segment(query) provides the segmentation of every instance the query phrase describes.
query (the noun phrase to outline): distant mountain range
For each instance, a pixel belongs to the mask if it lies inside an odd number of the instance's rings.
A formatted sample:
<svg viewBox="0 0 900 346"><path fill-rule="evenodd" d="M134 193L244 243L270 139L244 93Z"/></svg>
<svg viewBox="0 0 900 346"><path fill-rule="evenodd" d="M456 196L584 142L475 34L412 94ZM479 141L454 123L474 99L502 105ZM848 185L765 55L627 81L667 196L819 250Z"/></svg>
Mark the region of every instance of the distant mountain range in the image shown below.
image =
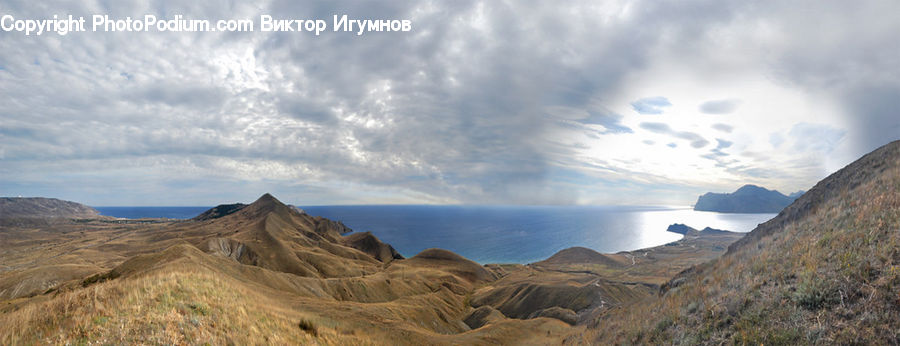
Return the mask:
<svg viewBox="0 0 900 346"><path fill-rule="evenodd" d="M700 211L709 211L727 213L776 213L780 211L790 204L804 193L802 190L789 195L785 195L775 190L769 190L765 188L747 184L732 193L707 193L699 197L693 209Z"/></svg>

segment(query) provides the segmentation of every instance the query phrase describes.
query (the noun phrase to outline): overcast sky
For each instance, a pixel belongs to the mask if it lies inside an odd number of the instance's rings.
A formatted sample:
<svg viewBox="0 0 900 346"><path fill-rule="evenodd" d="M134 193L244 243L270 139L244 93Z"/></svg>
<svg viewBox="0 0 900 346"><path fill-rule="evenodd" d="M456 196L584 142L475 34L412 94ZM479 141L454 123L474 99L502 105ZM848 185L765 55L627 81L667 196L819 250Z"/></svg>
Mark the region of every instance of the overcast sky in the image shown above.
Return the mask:
<svg viewBox="0 0 900 346"><path fill-rule="evenodd" d="M154 15L167 18L180 14L192 19L255 19L264 14L285 18L329 20L335 14L364 19L411 19L411 32L353 33L110 33L94 32L29 36L16 32L0 32L0 196L52 196L94 205L210 205L238 201L249 202L267 191L286 202L301 205L407 203L691 205L703 191L726 192L750 182L787 193L805 189L863 154L900 137L900 2L894 1L388 1L271 1L252 5L234 1L156 1L128 4L124 1L40 2L3 0L0 13L26 19L105 14L115 17Z"/></svg>

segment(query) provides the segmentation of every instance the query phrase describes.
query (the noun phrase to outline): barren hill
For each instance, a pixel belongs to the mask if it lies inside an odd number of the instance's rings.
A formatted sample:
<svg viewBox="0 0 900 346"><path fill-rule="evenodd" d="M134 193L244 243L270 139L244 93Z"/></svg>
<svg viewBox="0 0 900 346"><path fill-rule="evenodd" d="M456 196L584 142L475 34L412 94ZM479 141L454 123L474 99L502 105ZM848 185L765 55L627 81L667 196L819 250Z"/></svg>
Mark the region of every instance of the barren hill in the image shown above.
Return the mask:
<svg viewBox="0 0 900 346"><path fill-rule="evenodd" d="M99 216L99 212L93 208L82 204L53 198L33 197L0 197L0 218L91 218Z"/></svg>
<svg viewBox="0 0 900 346"><path fill-rule="evenodd" d="M623 264L608 256L583 247L572 247L558 252L549 258L536 263L537 265L541 265L581 263L591 263L609 266L612 267L621 267Z"/></svg>
<svg viewBox="0 0 900 346"><path fill-rule="evenodd" d="M847 344L872 342L894 344L900 342L900 302L898 298L900 254L900 156L900 141L895 141L868 154L826 178L782 211L778 216L754 229L748 236L733 244L725 255L709 263L684 272L668 282L661 299L648 304L634 305L603 317L597 323L595 340L636 343L781 344L812 343Z"/></svg>
<svg viewBox="0 0 900 346"><path fill-rule="evenodd" d="M699 197L694 207L694 210L703 211L710 211L728 213L777 213L792 202L804 192L800 191L789 195L785 195L775 190L770 190L754 185L745 185L732 193L707 193Z"/></svg>
<svg viewBox="0 0 900 346"><path fill-rule="evenodd" d="M5 251L0 254L0 338L3 343L43 343L105 340L116 343L331 343L436 344L535 343L582 342L586 326L605 311L653 296L661 283L673 273L717 255L737 237L711 238L690 236L669 246L645 250L641 258L629 253L601 254L585 248L566 249L545 261L529 265L480 265L447 250L428 249L407 260L371 233L355 233L340 222L306 214L266 193L253 203L216 206L191 220L133 220L111 219L72 220L40 227L6 226L0 236Z"/></svg>
<svg viewBox="0 0 900 346"><path fill-rule="evenodd" d="M80 340L105 340L116 343L301 343L315 341L322 343L484 343L494 340L559 340L570 331L568 324L553 318L517 320L504 317L473 329L463 321L473 309L465 298L479 286L497 279L495 271L444 250L430 249L408 260L370 233L356 234L339 222L307 215L266 194L250 205L213 209L190 221L163 220L146 221L98 220L66 223L43 229L9 227L2 234L6 251L0 254L0 339L1 343L60 342Z"/></svg>
<svg viewBox="0 0 900 346"><path fill-rule="evenodd" d="M246 204L240 203L236 203L234 204L225 204L219 205L208 210L193 218L193 220L200 221L204 221L218 218L234 213L247 206Z"/></svg>

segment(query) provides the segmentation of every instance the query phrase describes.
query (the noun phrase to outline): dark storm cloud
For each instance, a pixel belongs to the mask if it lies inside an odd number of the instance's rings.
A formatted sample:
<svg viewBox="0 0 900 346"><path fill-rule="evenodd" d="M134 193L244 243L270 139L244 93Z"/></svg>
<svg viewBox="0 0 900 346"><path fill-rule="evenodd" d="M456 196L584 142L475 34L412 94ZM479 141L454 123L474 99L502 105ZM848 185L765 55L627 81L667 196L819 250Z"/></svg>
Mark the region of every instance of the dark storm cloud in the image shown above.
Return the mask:
<svg viewBox="0 0 900 346"><path fill-rule="evenodd" d="M781 5L773 29L784 33L784 42L777 49L769 52L769 63L778 78L829 99L836 100L842 108L849 125L846 138L851 149L845 158L846 162L890 141L900 138L900 117L896 111L900 106L900 43L895 37L900 27L900 3L891 1L863 1L856 3L837 1L825 1L791 6Z"/></svg>
<svg viewBox="0 0 900 346"><path fill-rule="evenodd" d="M639 126L644 129L654 133L668 135L677 138L689 141L690 145L695 148L701 148L709 144L709 141L696 133L685 131L674 131L668 124L655 122L642 122Z"/></svg>
<svg viewBox="0 0 900 346"><path fill-rule="evenodd" d="M894 140L900 139L900 84L896 79L891 83L882 83L865 85L853 87L851 91L844 97L848 111L857 116L849 117L857 144L856 150L863 152L870 150ZM900 78L895 70L894 74L896 78Z"/></svg>

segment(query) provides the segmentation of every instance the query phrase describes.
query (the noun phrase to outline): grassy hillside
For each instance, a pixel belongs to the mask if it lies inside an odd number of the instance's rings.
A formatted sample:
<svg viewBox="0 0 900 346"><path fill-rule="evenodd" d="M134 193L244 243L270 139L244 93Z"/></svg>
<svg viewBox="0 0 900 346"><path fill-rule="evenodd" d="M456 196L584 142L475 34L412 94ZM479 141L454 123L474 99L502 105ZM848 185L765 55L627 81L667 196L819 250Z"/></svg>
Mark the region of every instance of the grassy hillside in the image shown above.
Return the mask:
<svg viewBox="0 0 900 346"><path fill-rule="evenodd" d="M1 235L5 250L0 257L0 344L61 343L89 343L290 344L312 342L329 344L464 343L489 343L493 340L548 342L558 341L574 330L555 317L520 320L500 316L473 329L463 321L474 310L468 302L472 291L498 277L492 270L445 250L431 249L407 260L369 233L353 234L339 222L313 217L291 209L267 194L257 201L227 213L205 213L210 216L188 221L164 221L147 224L106 220L78 220L47 227L7 227Z"/></svg>
<svg viewBox="0 0 900 346"><path fill-rule="evenodd" d="M81 343L230 344L290 344L305 343L344 344L452 342L485 342L491 338L502 336L504 340L521 340L527 336L560 338L568 325L555 320L544 319L492 325L479 329L477 333L459 334L469 328L453 322L465 312L464 298L441 285L417 293L415 287L406 287L411 292L394 292L400 297L367 296L343 297L339 294L351 288L315 279L300 280L291 274L283 275L268 270L237 267L221 270L230 265L223 259L211 257L188 245L172 247L157 256L149 255L124 263L109 280L86 280L76 289L64 289L49 295L46 300L34 302L0 316L0 340L3 344L42 343ZM409 270L401 274L416 282L439 282L437 277L416 277L427 274ZM527 328L536 334L512 333L517 328ZM136 274L132 269L145 267L151 270ZM229 271L250 269L250 273L235 273ZM293 286L275 288L279 283Z"/></svg>
<svg viewBox="0 0 900 346"><path fill-rule="evenodd" d="M684 272L665 284L661 297L623 307L599 319L591 336L592 340L637 343L715 344L724 343L758 344L900 342L900 216L900 142L894 142L871 153L825 179L771 220L761 225L746 237L733 244L725 255L709 263Z"/></svg>
<svg viewBox="0 0 900 346"><path fill-rule="evenodd" d="M6 226L0 236L5 251L0 256L0 344L164 343L169 344L290 344L311 342L329 344L401 344L586 343L586 324L609 309L652 296L667 276L717 255L740 235L696 232L676 243L632 253L605 255L581 247L565 250L548 260L531 265L480 265L446 250L428 249L406 260L371 233L354 233L339 222L313 217L284 205L268 193L252 204L219 206L190 221L97 219L71 220L44 225Z"/></svg>
<svg viewBox="0 0 900 346"><path fill-rule="evenodd" d="M19 218L84 218L99 217L99 212L93 208L78 203L51 198L33 197L0 197L0 219Z"/></svg>
<svg viewBox="0 0 900 346"><path fill-rule="evenodd" d="M528 265L480 265L446 250L428 249L407 260L370 233L355 234L339 222L307 215L266 194L252 204L214 210L188 221L87 219L2 227L0 262L0 344L164 343L169 344L285 344L308 343L341 344L522 344L595 343L760 344L900 342L900 141L869 154L825 179L773 218L746 235L707 229L700 231L676 225L685 238L659 247L604 255L585 248L569 248L544 261Z"/></svg>

